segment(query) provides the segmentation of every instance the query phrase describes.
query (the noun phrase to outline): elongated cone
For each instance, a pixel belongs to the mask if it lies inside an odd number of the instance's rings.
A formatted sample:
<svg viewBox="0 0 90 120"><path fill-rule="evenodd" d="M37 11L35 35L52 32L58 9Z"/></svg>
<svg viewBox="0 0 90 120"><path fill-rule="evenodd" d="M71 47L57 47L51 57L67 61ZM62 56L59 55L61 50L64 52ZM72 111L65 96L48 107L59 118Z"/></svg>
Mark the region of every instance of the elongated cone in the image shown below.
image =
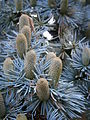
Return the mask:
<svg viewBox="0 0 90 120"><path fill-rule="evenodd" d="M59 57L55 57L52 61L50 65L49 71L49 75L52 80L52 83L54 87L56 87L58 83L62 70L62 62L60 58Z"/></svg>
<svg viewBox="0 0 90 120"><path fill-rule="evenodd" d="M32 71L34 71L34 67L36 63L36 54L34 50L31 50L27 52L26 57L24 63L24 67L26 74L26 76L27 78L32 80L34 77L34 75Z"/></svg>
<svg viewBox="0 0 90 120"><path fill-rule="evenodd" d="M56 6L56 0L48 0L48 6L51 8L55 8Z"/></svg>
<svg viewBox="0 0 90 120"><path fill-rule="evenodd" d="M89 66L90 60L90 48L83 48L82 57L82 61L83 65L87 66L88 64Z"/></svg>
<svg viewBox="0 0 90 120"><path fill-rule="evenodd" d="M19 19L19 33L25 25L30 27L32 29L30 30L34 32L34 26L33 19L27 15L26 14L22 14Z"/></svg>
<svg viewBox="0 0 90 120"><path fill-rule="evenodd" d="M19 19L19 31L20 33L21 29L25 26L23 25L30 26L29 20L29 16L25 14L22 14Z"/></svg>
<svg viewBox="0 0 90 120"><path fill-rule="evenodd" d="M16 9L16 11L21 11L23 8L23 0L14 0Z"/></svg>
<svg viewBox="0 0 90 120"><path fill-rule="evenodd" d="M23 55L26 55L27 49L27 40L24 34L20 33L19 33L16 39L16 44L17 52L20 58L23 58Z"/></svg>
<svg viewBox="0 0 90 120"><path fill-rule="evenodd" d="M37 3L37 0L30 0L30 5L33 7L35 7Z"/></svg>
<svg viewBox="0 0 90 120"><path fill-rule="evenodd" d="M0 118L3 118L5 114L5 110L6 111L4 102L3 97L0 91Z"/></svg>
<svg viewBox="0 0 90 120"><path fill-rule="evenodd" d="M31 31L30 27L25 25L22 29L21 32L22 33L24 34L27 40L28 48L30 47L31 43Z"/></svg>
<svg viewBox="0 0 90 120"><path fill-rule="evenodd" d="M56 56L54 52L49 52L46 57L46 61L53 60L53 58L57 57Z"/></svg>
<svg viewBox="0 0 90 120"><path fill-rule="evenodd" d="M14 66L13 62L9 56L8 58L6 58L3 64L3 70L5 74L8 74L10 70L14 70Z"/></svg>
<svg viewBox="0 0 90 120"><path fill-rule="evenodd" d="M37 95L41 101L47 101L49 98L49 88L48 81L46 79L42 78L40 78L37 82L36 87L36 91Z"/></svg>
<svg viewBox="0 0 90 120"><path fill-rule="evenodd" d="M27 117L23 114L18 114L16 118L16 120L27 120Z"/></svg>
<svg viewBox="0 0 90 120"><path fill-rule="evenodd" d="M60 8L60 12L61 14L65 14L67 12L68 4L68 0L62 0L61 3Z"/></svg>

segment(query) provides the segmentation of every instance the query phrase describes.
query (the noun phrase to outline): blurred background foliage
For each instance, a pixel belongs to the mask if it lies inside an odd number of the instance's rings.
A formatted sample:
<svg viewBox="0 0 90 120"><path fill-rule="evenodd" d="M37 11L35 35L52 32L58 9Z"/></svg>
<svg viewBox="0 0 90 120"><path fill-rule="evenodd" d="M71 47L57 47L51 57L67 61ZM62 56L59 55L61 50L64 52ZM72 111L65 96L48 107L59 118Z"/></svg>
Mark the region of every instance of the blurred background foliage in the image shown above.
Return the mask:
<svg viewBox="0 0 90 120"><path fill-rule="evenodd" d="M68 120L90 120L90 0L0 0L0 119L7 120ZM24 29L24 26L28 26L28 29ZM21 25L23 27L21 31L20 29ZM22 17L24 15L27 17Z"/></svg>

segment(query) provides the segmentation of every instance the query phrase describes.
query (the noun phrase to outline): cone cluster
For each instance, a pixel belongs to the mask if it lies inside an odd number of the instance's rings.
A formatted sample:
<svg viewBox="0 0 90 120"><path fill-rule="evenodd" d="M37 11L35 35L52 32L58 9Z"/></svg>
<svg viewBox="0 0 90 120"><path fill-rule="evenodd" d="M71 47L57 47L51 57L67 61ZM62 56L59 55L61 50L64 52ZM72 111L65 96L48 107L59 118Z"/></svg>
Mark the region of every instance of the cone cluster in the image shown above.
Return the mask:
<svg viewBox="0 0 90 120"><path fill-rule="evenodd" d="M34 24L32 18L25 14L22 14L20 18L19 19L19 33L16 38L16 46L17 52L20 58L23 59L26 54L26 53L29 49L30 47L31 49L31 34L33 30L34 32Z"/></svg>

